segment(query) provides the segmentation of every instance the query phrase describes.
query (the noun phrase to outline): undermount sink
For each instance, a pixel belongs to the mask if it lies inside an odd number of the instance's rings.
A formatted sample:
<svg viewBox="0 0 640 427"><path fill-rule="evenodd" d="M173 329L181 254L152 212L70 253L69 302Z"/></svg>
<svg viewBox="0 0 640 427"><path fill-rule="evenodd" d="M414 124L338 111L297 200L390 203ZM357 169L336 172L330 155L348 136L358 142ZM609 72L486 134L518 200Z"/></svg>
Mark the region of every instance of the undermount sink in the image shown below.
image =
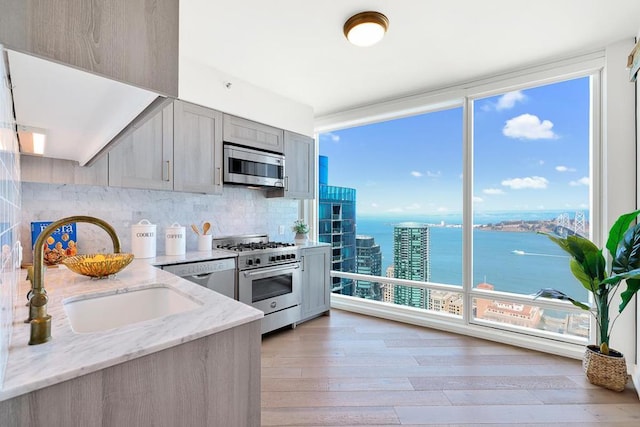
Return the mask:
<svg viewBox="0 0 640 427"><path fill-rule="evenodd" d="M132 290L125 289L106 294L72 297L62 302L73 331L77 333L97 332L187 311L200 307L201 303L192 299L170 287L159 284L155 286Z"/></svg>

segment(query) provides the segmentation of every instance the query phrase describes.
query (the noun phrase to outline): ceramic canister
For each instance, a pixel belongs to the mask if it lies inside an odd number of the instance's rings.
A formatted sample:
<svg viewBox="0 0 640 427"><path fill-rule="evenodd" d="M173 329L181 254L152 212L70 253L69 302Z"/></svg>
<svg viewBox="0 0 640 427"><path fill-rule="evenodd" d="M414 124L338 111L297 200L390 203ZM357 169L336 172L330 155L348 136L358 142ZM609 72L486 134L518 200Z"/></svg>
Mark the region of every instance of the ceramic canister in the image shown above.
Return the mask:
<svg viewBox="0 0 640 427"><path fill-rule="evenodd" d="M143 219L139 223L131 225L132 232L132 236L131 240L132 244L132 252L135 258L152 258L156 256L156 224L151 224L149 220Z"/></svg>
<svg viewBox="0 0 640 427"><path fill-rule="evenodd" d="M165 228L165 255L184 255L186 252L186 235L185 227L177 223L173 223L172 225Z"/></svg>

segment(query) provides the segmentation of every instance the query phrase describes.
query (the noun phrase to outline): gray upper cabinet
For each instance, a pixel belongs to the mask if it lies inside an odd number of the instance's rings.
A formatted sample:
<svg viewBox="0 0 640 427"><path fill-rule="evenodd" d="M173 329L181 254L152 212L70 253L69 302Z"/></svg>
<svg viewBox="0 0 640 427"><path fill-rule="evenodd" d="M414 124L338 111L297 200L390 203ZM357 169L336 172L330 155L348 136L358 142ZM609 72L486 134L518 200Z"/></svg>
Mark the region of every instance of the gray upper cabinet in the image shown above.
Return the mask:
<svg viewBox="0 0 640 427"><path fill-rule="evenodd" d="M258 149L266 150L282 154L284 151L284 139L283 130L245 119L230 115L224 114L224 122L223 137L224 141Z"/></svg>
<svg viewBox="0 0 640 427"><path fill-rule="evenodd" d="M283 197L297 199L313 199L315 196L315 187L314 183L315 169L314 144L313 138L287 131L284 131L285 176L285 185L284 189L276 189L270 190L267 194L268 197Z"/></svg>
<svg viewBox="0 0 640 427"><path fill-rule="evenodd" d="M151 112L149 117L137 124L133 124L121 137L121 139L109 153L109 186L178 191L211 194L222 194L222 113L217 111L181 101L176 100L157 111Z"/></svg>
<svg viewBox="0 0 640 427"><path fill-rule="evenodd" d="M178 95L178 52L179 0L121 0L101 1L61 0L0 0L0 8L3 12L0 18L0 42L6 47L63 63L114 79L174 97Z"/></svg>
<svg viewBox="0 0 640 427"><path fill-rule="evenodd" d="M222 194L223 189L222 180L222 113L217 111L181 101L174 101L174 158L175 162L174 179L174 190L181 191L215 194Z"/></svg>
<svg viewBox="0 0 640 427"><path fill-rule="evenodd" d="M170 104L152 114L150 118L138 125L133 125L121 138L119 142L109 153L109 186L164 190L173 190L173 184L172 168L173 162L173 104Z"/></svg>

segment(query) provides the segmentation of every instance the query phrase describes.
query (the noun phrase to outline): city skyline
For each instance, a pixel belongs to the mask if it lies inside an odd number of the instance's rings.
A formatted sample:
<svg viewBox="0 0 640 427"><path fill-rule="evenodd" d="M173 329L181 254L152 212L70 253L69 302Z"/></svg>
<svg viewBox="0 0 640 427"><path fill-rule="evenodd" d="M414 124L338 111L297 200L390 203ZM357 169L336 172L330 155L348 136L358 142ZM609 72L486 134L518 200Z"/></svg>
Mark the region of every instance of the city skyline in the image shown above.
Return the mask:
<svg viewBox="0 0 640 427"><path fill-rule="evenodd" d="M479 213L485 211L585 210L589 208L589 188L590 78L585 77L563 82L510 92L474 101L474 209ZM329 157L328 173L330 185L356 188L358 192L357 215L450 215L462 212L462 184L463 158L462 135L462 107L320 134L320 154Z"/></svg>

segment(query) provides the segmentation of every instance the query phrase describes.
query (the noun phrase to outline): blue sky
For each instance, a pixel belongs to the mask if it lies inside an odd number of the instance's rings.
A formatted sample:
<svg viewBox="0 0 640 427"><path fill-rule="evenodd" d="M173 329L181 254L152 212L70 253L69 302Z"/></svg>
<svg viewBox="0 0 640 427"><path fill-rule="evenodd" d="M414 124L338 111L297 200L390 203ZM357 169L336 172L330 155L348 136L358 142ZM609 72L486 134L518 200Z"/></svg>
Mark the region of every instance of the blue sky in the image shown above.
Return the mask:
<svg viewBox="0 0 640 427"><path fill-rule="evenodd" d="M477 211L532 210L587 210L589 198L589 77L568 81L476 100L474 107L474 207ZM413 215L454 214L462 211L462 108L458 108L391 121L320 134L320 154L328 157L328 180L330 185L357 188L357 215Z"/></svg>

